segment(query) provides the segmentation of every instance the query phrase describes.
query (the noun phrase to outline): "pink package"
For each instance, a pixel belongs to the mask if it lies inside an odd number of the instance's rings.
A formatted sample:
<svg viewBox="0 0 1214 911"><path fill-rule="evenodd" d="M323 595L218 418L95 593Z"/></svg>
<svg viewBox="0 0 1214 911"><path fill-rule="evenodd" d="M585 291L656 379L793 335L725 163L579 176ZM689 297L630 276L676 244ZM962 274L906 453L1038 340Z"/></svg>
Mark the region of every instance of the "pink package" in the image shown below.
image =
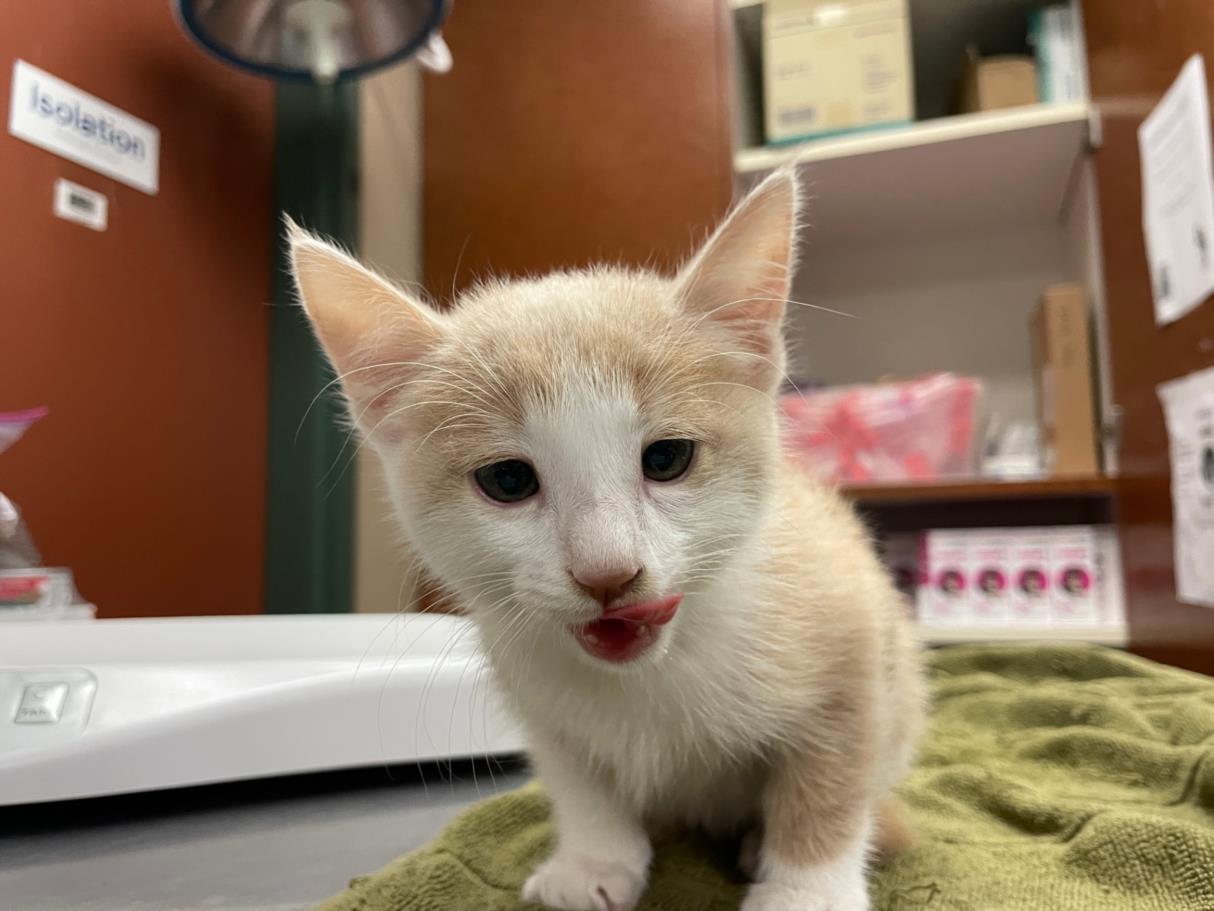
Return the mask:
<svg viewBox="0 0 1214 911"><path fill-rule="evenodd" d="M1051 620L1049 540L1046 529L1023 528L1009 530L1009 551L1008 555L1011 623L1022 626L1048 626Z"/></svg>
<svg viewBox="0 0 1214 911"><path fill-rule="evenodd" d="M969 531L931 530L923 533L921 563L923 570L923 581L918 590L917 611L919 622L928 627L963 627L971 625L969 614L969 597L966 575L968 556Z"/></svg>
<svg viewBox="0 0 1214 911"><path fill-rule="evenodd" d="M1007 529L974 529L971 534L967 555L967 567L970 615L973 622L978 625L1006 625L1010 618L1009 563L1011 539Z"/></svg>
<svg viewBox="0 0 1214 911"><path fill-rule="evenodd" d="M1086 625L1098 623L1101 619L1100 588L1097 575L1098 549L1096 528L1087 526L1063 527L1049 529L1051 615L1055 624L1062 625Z"/></svg>
<svg viewBox="0 0 1214 911"><path fill-rule="evenodd" d="M789 392L781 396L785 443L818 476L833 482L896 481L968 474L972 469L976 417L982 391L980 380L947 374L936 374L912 381Z"/></svg>

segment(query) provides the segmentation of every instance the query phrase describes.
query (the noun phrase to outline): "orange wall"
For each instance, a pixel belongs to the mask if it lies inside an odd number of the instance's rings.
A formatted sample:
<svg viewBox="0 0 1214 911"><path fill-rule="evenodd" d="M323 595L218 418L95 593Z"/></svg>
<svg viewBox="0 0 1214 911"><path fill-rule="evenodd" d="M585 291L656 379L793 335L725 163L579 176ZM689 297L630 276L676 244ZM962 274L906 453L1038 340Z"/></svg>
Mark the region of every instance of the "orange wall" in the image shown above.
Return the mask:
<svg viewBox="0 0 1214 911"><path fill-rule="evenodd" d="M273 87L268 82L230 70L191 45L175 24L168 0L43 0L0 3L0 103L8 104L13 59L23 59L157 126L161 130L160 193L152 197L4 134L0 140L0 411L47 405L51 415L0 459L0 488L23 508L47 563L74 568L81 591L107 616L257 612L262 609L269 289L271 260ZM110 229L101 234L51 215L52 186L60 175L108 195Z"/></svg>

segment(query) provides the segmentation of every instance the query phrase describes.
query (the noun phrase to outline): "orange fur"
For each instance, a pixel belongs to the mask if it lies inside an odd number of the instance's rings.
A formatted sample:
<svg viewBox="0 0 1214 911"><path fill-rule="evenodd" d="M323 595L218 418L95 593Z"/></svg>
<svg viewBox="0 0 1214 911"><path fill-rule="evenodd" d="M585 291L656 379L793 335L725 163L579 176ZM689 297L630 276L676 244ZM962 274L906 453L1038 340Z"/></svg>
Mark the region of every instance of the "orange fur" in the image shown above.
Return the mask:
<svg viewBox="0 0 1214 911"><path fill-rule="evenodd" d="M632 908L646 885L651 830L692 824L722 834L757 827L756 878L744 911L859 911L868 906L863 876L870 848L905 848L909 837L889 794L909 766L925 711L919 652L900 600L851 507L783 458L774 395L784 374L780 326L793 258L798 189L788 173L774 175L742 203L675 280L645 272L602 268L479 286L447 313L433 310L297 228L291 238L301 295L338 370L365 440L379 452L406 542L419 560L418 577L453 594L474 618L499 681L531 738L533 759L554 800L558 848L527 882L524 897L565 909ZM572 583L576 568L612 563L643 569L628 597L642 601L677 592L684 601L669 624L649 631L648 650L622 668L588 656L573 634L605 609ZM476 469L504 460L527 460L541 480L528 501L503 508L477 493ZM674 483L652 483L641 476L641 454L653 440L694 441L692 467Z"/></svg>

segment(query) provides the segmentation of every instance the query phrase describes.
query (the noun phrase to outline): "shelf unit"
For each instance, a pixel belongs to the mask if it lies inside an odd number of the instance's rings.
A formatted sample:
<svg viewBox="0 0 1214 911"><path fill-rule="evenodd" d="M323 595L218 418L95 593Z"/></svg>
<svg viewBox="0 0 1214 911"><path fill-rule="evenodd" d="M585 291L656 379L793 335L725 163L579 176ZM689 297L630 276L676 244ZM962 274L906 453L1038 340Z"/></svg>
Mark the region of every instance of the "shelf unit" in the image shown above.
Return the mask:
<svg viewBox="0 0 1214 911"><path fill-rule="evenodd" d="M779 167L795 167L808 198L788 321L789 371L794 379L842 385L946 370L983 379L987 412L1007 421L1034 421L1036 412L1028 323L1047 285L1075 281L1085 286L1092 306L1101 415L1111 415L1097 195L1090 152L1100 144L1100 116L1086 101L1030 106L946 117L955 75L966 44L977 43L985 53L1024 52L1025 17L1036 0L1004 0L979 4L953 0L909 0L918 122L901 127L840 135L780 147L761 146L761 0L729 0L738 38L734 172L739 194ZM902 532L920 529L1110 523L1117 512L1116 486L1110 476L847 485L841 488L879 532ZM922 629L927 642L1067 640L1123 645L1128 637L1124 622L1100 627ZM1105 472L1116 475L1116 454L1110 441L1104 451Z"/></svg>
<svg viewBox="0 0 1214 911"><path fill-rule="evenodd" d="M751 186L779 166L796 166L809 193L809 246L833 248L861 241L889 242L901 239L957 236L970 232L1049 223L1063 217L1076 173L1089 148L1090 118L1087 104L1034 106L946 118L883 131L813 141L786 148L740 150L734 157L735 174L741 187Z"/></svg>
<svg viewBox="0 0 1214 911"><path fill-rule="evenodd" d="M950 629L927 627L920 625L919 630L921 640L928 646L983 642L1016 643L1051 642L1084 642L1120 648L1128 645L1128 635L1124 626L1025 627L1021 628L1003 627L981 627Z"/></svg>
<svg viewBox="0 0 1214 911"><path fill-rule="evenodd" d="M846 496L856 502L869 505L974 501L995 501L1009 499L1045 499L1108 498L1113 496L1116 487L1111 479L1100 477L1061 477L1051 478L1006 480L990 479L970 479L935 481L924 483L877 483L844 485L841 489Z"/></svg>
<svg viewBox="0 0 1214 911"><path fill-rule="evenodd" d="M819 161L910 149L915 147L981 138L1006 133L1041 130L1056 131L1059 127L1062 146L1073 147L1076 138L1080 138L1089 118L1089 106L1084 103L1038 104L992 111L965 114L891 127L887 129L808 140L797 144L773 147L763 146L738 149L734 156L735 174L764 174L779 166L794 163L803 165ZM1053 142L1052 137L1046 136L1046 142Z"/></svg>

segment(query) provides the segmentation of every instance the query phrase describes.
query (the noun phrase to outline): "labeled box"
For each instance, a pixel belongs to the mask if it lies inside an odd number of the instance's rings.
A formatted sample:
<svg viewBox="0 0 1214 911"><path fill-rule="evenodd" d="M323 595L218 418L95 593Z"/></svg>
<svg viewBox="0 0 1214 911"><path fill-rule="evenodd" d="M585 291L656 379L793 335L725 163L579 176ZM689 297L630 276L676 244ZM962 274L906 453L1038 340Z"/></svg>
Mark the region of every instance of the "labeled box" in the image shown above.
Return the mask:
<svg viewBox="0 0 1214 911"><path fill-rule="evenodd" d="M1101 620L1099 561L1096 528L1087 526L1050 528L1046 531L1049 543L1051 621L1056 625L1098 625Z"/></svg>
<svg viewBox="0 0 1214 911"><path fill-rule="evenodd" d="M969 48L964 58L958 93L958 109L960 113L987 111L1034 104L1038 101L1037 68L1033 58L1021 55L1006 55L980 58L974 48Z"/></svg>
<svg viewBox="0 0 1214 911"><path fill-rule="evenodd" d="M923 533L921 540L921 565L923 569L923 579L917 593L917 614L920 623L928 627L965 627L970 625L967 584L968 546L971 535L970 530L931 530Z"/></svg>
<svg viewBox="0 0 1214 911"><path fill-rule="evenodd" d="M1026 528L1008 530L1008 557L1009 605L1010 621L1013 625L1039 627L1047 626L1051 621L1049 540L1045 529Z"/></svg>
<svg viewBox="0 0 1214 911"><path fill-rule="evenodd" d="M983 626L1003 626L1008 624L1011 615L1010 608L1009 574L1010 535L1008 529L974 529L971 534L967 549L967 583L969 616L973 624Z"/></svg>
<svg viewBox="0 0 1214 911"><path fill-rule="evenodd" d="M1037 410L1043 444L1045 469L1052 475L1097 475L1100 470L1090 325L1087 302L1083 287L1077 284L1061 284L1047 288L1032 319L1031 330Z"/></svg>
<svg viewBox="0 0 1214 911"><path fill-rule="evenodd" d="M767 142L779 144L828 134L907 123L913 120L913 83L908 0L768 0L764 7L763 50L765 133Z"/></svg>

